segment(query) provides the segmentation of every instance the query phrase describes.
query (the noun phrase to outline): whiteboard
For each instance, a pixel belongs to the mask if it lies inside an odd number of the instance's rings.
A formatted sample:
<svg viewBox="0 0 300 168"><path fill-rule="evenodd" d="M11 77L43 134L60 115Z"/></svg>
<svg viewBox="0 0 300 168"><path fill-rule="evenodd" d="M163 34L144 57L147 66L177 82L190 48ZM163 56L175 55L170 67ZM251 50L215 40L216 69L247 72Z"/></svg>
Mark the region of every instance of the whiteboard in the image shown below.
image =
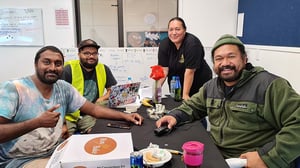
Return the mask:
<svg viewBox="0 0 300 168"><path fill-rule="evenodd" d="M152 87L154 80L149 77L151 72L150 66L157 65L158 61L157 62L158 47L142 47L138 48L127 47L123 48L99 48L99 62L100 62L108 66L112 72L118 83L118 84L127 83L128 76L132 77L133 82L141 82L141 87L148 87L148 86ZM75 48L63 48L61 49L64 54L66 61L71 60L78 59L77 52L79 51ZM163 86L163 94L168 94L169 92L167 82Z"/></svg>
<svg viewBox="0 0 300 168"><path fill-rule="evenodd" d="M151 68L150 67L157 64L157 59L158 47L152 48L100 48L99 52L100 54L99 61L107 65L111 70L118 82L119 83L126 83L128 76L131 76L133 81L140 82L142 83L142 87L144 85L152 86L153 80L149 76L151 72Z"/></svg>
<svg viewBox="0 0 300 168"><path fill-rule="evenodd" d="M17 8L0 8L0 45L33 46L40 46L44 45L43 30L42 9L32 8L23 8L25 9Z"/></svg>
<svg viewBox="0 0 300 168"><path fill-rule="evenodd" d="M104 48L99 48L99 62L100 62L108 66L112 72L118 83L119 84L126 83L128 76L132 77L133 82L141 82L141 86L145 87L149 86L152 87L154 80L149 77L151 72L150 66L157 65L158 61L158 47L146 47L134 48L130 47L118 48ZM61 48L62 52L63 52L65 57L65 61L71 60L78 59L78 48ZM205 47L205 57L208 64L212 67L211 54L210 55L211 47ZM165 82L162 90L163 94L169 94L168 84Z"/></svg>

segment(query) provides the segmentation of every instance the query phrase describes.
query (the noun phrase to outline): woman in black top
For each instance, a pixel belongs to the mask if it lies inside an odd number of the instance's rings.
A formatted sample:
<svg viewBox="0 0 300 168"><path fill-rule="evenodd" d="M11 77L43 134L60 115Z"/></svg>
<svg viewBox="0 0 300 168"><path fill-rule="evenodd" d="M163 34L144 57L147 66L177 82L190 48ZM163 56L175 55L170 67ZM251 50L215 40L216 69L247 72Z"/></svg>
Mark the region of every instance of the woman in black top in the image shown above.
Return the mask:
<svg viewBox="0 0 300 168"><path fill-rule="evenodd" d="M190 33L186 32L186 26L183 18L175 17L170 20L168 24L168 38L165 39L160 43L158 55L158 64L162 66L167 77L169 86L170 86L171 77L175 75L180 77L182 89L182 97L184 100L190 98L193 94L197 93L199 89L204 83L212 78L212 71L207 63L204 58L204 50L202 45L200 41L197 37ZM166 78L160 80L160 82L163 84Z"/></svg>

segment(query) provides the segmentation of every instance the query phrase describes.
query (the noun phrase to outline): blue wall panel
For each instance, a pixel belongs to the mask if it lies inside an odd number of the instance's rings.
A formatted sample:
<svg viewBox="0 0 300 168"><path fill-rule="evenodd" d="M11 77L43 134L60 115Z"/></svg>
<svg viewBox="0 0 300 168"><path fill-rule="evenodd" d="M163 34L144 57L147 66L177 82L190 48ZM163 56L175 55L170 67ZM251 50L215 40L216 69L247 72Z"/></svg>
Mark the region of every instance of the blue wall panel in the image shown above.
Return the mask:
<svg viewBox="0 0 300 168"><path fill-rule="evenodd" d="M239 0L238 13L244 13L244 22L243 37L239 38L246 44L265 45L279 46L300 47L300 0Z"/></svg>

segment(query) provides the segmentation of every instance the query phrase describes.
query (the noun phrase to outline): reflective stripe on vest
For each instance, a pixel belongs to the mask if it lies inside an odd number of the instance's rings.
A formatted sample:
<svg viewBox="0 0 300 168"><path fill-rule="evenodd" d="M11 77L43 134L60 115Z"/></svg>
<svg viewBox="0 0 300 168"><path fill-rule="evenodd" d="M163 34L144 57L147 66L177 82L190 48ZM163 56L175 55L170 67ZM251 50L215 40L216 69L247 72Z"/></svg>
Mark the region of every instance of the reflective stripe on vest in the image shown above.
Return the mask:
<svg viewBox="0 0 300 168"><path fill-rule="evenodd" d="M65 66L68 65L70 65L71 69L72 79L72 85L78 90L81 95L83 95L84 91L84 78L82 70L80 64L79 60L72 60L67 62L66 61ZM100 98L103 94L105 89L106 79L106 73L104 65L100 63L99 62L95 68L96 69L97 83L99 96ZM73 122L77 121L80 117L80 111L78 110L76 111L65 115L66 120ZM77 76L76 77L76 78L73 77Z"/></svg>

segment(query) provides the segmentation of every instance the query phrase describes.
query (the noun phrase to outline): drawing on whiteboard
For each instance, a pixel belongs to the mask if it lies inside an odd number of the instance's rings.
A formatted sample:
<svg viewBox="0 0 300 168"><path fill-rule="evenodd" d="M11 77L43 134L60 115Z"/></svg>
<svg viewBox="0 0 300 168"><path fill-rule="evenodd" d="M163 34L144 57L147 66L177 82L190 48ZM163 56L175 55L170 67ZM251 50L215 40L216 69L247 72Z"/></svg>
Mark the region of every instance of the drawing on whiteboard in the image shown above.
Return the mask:
<svg viewBox="0 0 300 168"><path fill-rule="evenodd" d="M106 48L104 47L99 49L99 61L104 64L105 64L109 67L117 81L119 85L120 84L126 83L128 76L132 77L133 82L141 82L141 88L148 87L152 87L153 81L149 76L151 69L150 67L157 64L157 60L158 48L156 47L144 47L134 48L130 47L120 48ZM78 59L77 52L79 51L75 48L63 48L62 51L64 54L66 60ZM163 87L163 94L168 94L168 86L166 83Z"/></svg>
<svg viewBox="0 0 300 168"><path fill-rule="evenodd" d="M43 29L42 14L42 9L28 8L23 9L15 8L2 8L0 11L0 45L19 45L36 46L40 46L44 45Z"/></svg>

